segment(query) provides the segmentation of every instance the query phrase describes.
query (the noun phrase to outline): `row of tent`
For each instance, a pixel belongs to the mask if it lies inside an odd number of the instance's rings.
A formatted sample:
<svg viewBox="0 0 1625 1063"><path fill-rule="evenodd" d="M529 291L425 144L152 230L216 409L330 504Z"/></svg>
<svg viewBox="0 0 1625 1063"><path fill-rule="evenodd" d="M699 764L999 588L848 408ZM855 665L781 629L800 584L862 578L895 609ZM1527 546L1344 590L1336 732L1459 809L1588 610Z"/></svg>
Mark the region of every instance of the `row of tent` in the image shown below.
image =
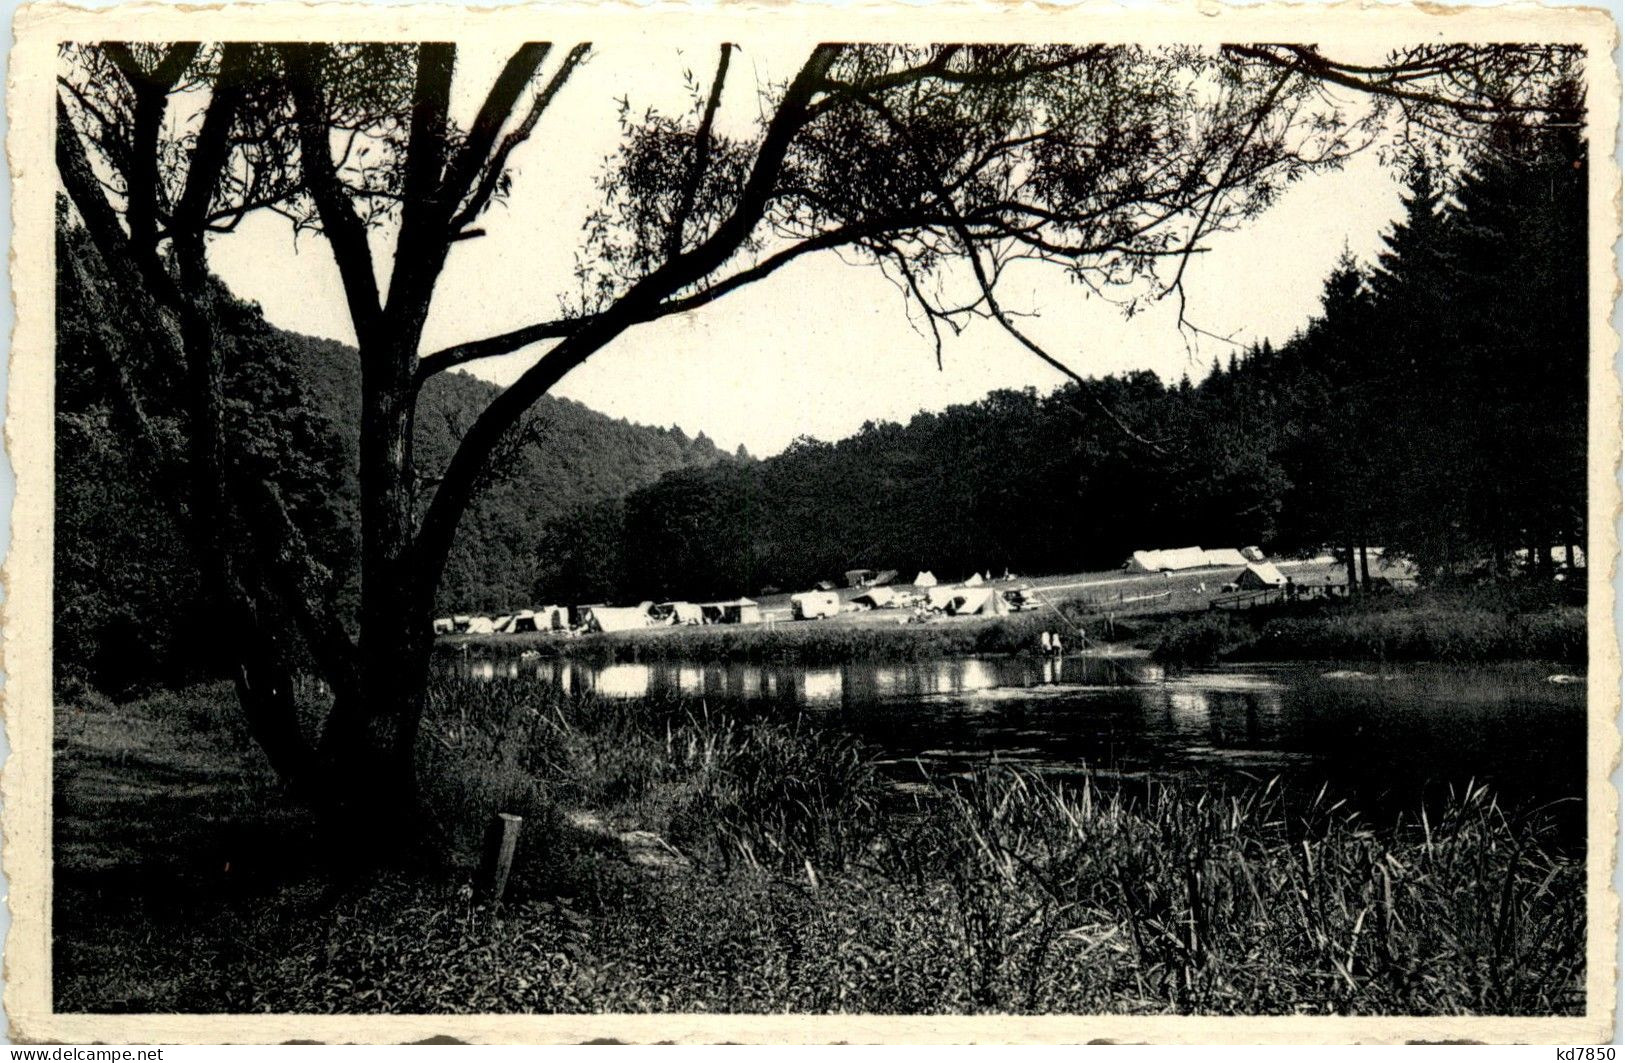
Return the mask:
<svg viewBox="0 0 1625 1063"><path fill-rule="evenodd" d="M1021 591L1003 592L987 585L984 577L977 575L959 585L942 586L928 573L921 574L930 578L928 582L916 581L913 589L890 586L875 586L852 598L850 604L864 610L921 607L954 615L1004 615L1019 607L1009 599L1014 594L1021 600ZM792 595L790 601L792 618L800 621L836 616L844 609L838 595L829 591L815 590Z"/></svg>
<svg viewBox="0 0 1625 1063"><path fill-rule="evenodd" d="M502 634L547 631L613 632L668 625L735 624L757 623L762 619L759 604L745 597L736 600L708 603L672 602L658 603L647 601L628 607L596 605L574 607L547 606L498 617L460 615L436 619L433 623L434 633Z"/></svg>
<svg viewBox="0 0 1625 1063"><path fill-rule="evenodd" d="M567 630L571 627L569 609L563 606L545 606L532 610L522 610L496 617L460 614L434 620L433 629L435 634L467 633L472 634L501 634Z"/></svg>
<svg viewBox="0 0 1625 1063"><path fill-rule="evenodd" d="M1257 547L1235 548L1205 548L1194 546L1184 548L1134 551L1126 567L1131 572L1170 572L1212 567L1225 567L1244 566L1250 563L1265 563L1265 557Z"/></svg>

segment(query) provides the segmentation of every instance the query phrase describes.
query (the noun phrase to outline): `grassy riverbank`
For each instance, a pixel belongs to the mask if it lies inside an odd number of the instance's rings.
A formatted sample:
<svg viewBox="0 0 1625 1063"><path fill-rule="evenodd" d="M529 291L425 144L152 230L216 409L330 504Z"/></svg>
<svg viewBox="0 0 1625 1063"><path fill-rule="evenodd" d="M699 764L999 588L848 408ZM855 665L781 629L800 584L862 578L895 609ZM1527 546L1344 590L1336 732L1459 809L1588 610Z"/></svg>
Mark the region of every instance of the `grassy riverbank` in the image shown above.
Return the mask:
<svg viewBox="0 0 1625 1063"><path fill-rule="evenodd" d="M1437 661L1463 663L1539 660L1583 669L1588 655L1585 609L1555 601L1549 591L1490 587L1464 591L1380 596L1352 603L1283 604L1247 612L1218 612L1167 622L1146 641L1154 657L1165 662L1194 664L1242 660L1329 660L1359 662L1404 662Z"/></svg>
<svg viewBox="0 0 1625 1063"><path fill-rule="evenodd" d="M856 743L803 721L717 714L677 701L598 701L560 696L532 683L452 683L437 688L421 756L436 844L414 871L337 884L311 860L306 821L282 805L222 686L117 707L80 691L57 707L55 1003L63 1011L986 1011L1460 1014L1576 1013L1583 1008L1583 856L1558 848L1538 818L1506 814L1482 789L1462 793L1428 818L1375 829L1330 799L1263 786L1219 792L1204 787L1136 784L1132 793L1003 771L933 783L904 808ZM482 826L498 808L527 817L508 902L493 911L468 889Z"/></svg>

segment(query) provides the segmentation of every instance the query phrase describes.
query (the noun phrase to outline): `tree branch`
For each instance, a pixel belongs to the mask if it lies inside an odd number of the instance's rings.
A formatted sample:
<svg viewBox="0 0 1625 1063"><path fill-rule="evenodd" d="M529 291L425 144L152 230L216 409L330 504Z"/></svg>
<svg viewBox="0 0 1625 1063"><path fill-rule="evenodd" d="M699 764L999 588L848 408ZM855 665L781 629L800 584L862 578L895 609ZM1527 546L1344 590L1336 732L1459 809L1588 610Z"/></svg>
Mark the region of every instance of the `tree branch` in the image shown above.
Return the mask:
<svg viewBox="0 0 1625 1063"><path fill-rule="evenodd" d="M432 595L444 566L457 525L484 465L509 428L560 378L647 315L677 291L697 283L725 263L747 239L765 211L793 139L808 119L808 108L839 52L839 46L819 45L790 84L766 130L754 164L740 194L735 210L699 246L660 266L625 293L615 306L570 335L492 401L476 420L454 454L428 508L415 542L417 585L414 590L420 597Z"/></svg>
<svg viewBox="0 0 1625 1063"><path fill-rule="evenodd" d="M294 99L303 175L321 218L323 232L332 247L359 340L375 332L380 323L381 310L373 260L364 223L356 214L334 169L320 78L321 53L318 45L282 45L279 49L289 74L289 88Z"/></svg>
<svg viewBox="0 0 1625 1063"><path fill-rule="evenodd" d="M1479 103L1396 87L1395 70L1404 71L1406 83L1448 74L1453 66L1442 62L1427 63L1415 60L1397 67L1373 67L1336 63L1324 57L1313 46L1291 45L1253 45L1227 44L1222 47L1227 54L1260 60L1282 69L1365 93L1451 110L1460 114L1486 116L1551 113L1558 108L1545 104L1515 104L1508 102ZM1280 55L1272 48L1285 48L1289 56ZM1456 58L1465 58L1457 51Z"/></svg>
<svg viewBox="0 0 1625 1063"><path fill-rule="evenodd" d="M520 94L542 64L552 47L550 43L529 42L522 45L511 55L485 98L465 140L449 166L443 188L445 208L448 215L462 199L485 164L501 130L508 120Z"/></svg>
<svg viewBox="0 0 1625 1063"><path fill-rule="evenodd" d="M401 222L385 305L389 318L427 313L427 295L438 275L447 245L443 219L448 210L441 199L448 152L448 107L457 49L452 44L426 43L418 45L402 196Z"/></svg>
<svg viewBox="0 0 1625 1063"><path fill-rule="evenodd" d="M478 184L461 210L451 219L449 226L453 240L465 235L464 230L484 209L495 193L512 152L529 138L543 114L555 96L590 51L590 44L578 44L573 47L545 87L538 93L521 124L504 137L496 152L479 173ZM468 182L456 186L460 197Z"/></svg>
<svg viewBox="0 0 1625 1063"><path fill-rule="evenodd" d="M220 73L199 133L192 150L184 189L175 209L170 228L170 235L201 239L220 176L228 160L231 148L229 135L244 95L243 78L251 46L240 44L228 44L222 50Z"/></svg>
<svg viewBox="0 0 1625 1063"><path fill-rule="evenodd" d="M634 324L641 323L698 309L735 290L764 278L795 259L809 253L850 244L878 231L854 225L802 241L689 296L664 301L649 309ZM439 373L477 360L509 354L537 342L568 337L598 320L603 314L589 314L541 322L501 334L439 350L420 358L417 375L419 383Z"/></svg>
<svg viewBox="0 0 1625 1063"><path fill-rule="evenodd" d="M107 200L101 184L95 175L65 103L58 96L57 112L56 159L59 173L66 190L103 258L114 268L143 278L155 299L166 308L178 309L180 297L173 280L154 254L138 254L120 222L117 211Z"/></svg>
<svg viewBox="0 0 1625 1063"><path fill-rule="evenodd" d="M725 43L720 46L720 56L707 101L695 138L694 156L681 192L678 207L672 221L666 244L665 255L668 260L676 257L682 249L684 232L700 186L709 163L713 123L728 70L731 44Z"/></svg>

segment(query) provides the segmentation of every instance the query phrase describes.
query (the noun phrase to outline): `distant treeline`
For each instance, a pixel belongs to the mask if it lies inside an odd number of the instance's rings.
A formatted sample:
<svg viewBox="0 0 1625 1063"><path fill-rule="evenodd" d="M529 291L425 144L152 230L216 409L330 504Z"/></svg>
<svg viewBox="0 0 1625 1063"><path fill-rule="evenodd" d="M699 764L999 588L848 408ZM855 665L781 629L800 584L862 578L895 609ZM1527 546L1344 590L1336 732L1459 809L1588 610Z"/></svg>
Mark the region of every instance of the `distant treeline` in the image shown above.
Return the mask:
<svg viewBox="0 0 1625 1063"><path fill-rule="evenodd" d="M1325 284L1320 315L1280 348L1265 343L1217 362L1202 382L1166 386L1146 371L1043 394L1007 391L902 424L872 423L838 444L803 439L766 461L727 461L679 470L622 498L604 498L549 524L538 548L537 598L564 602L716 597L769 588L802 589L854 567L930 569L948 578L988 569L1041 573L1114 566L1137 547L1261 545L1282 552L1377 543L1416 560L1425 578L1511 568L1516 551L1584 542L1587 421L1586 145L1571 130L1541 134L1508 129L1448 182L1424 164L1412 168L1404 196L1405 212L1372 265L1345 257Z"/></svg>

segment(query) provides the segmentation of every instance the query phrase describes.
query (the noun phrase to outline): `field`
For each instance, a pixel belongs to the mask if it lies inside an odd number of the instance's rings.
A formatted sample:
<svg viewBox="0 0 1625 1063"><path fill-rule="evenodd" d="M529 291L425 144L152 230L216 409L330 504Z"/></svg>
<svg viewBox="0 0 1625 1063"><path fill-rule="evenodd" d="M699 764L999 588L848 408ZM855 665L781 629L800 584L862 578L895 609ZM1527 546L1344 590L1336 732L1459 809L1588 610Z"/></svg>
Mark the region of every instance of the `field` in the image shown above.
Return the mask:
<svg viewBox="0 0 1625 1063"><path fill-rule="evenodd" d="M442 636L435 652L443 657L496 658L517 656L562 657L604 662L668 660L833 663L862 660L920 660L945 657L1037 652L1043 631L1062 635L1069 650L1160 650L1165 661L1195 663L1244 658L1256 648L1260 657L1280 659L1382 659L1383 641L1327 637L1338 616L1364 613L1371 606L1325 597L1344 588L1342 567L1322 559L1276 563L1307 597L1292 603L1226 594L1222 588L1242 570L1222 567L1175 574L1078 573L995 583L996 588L1028 587L1036 591L1036 606L998 618L933 615L921 622L905 609L874 609L808 621L788 620L788 595L762 599L765 621L755 625L666 626L602 634L544 633ZM1577 613L1539 621L1553 630L1549 639L1496 638L1481 653L1441 659L1489 660L1534 657L1568 661L1576 621L1583 656L1583 617ZM1239 636L1262 619L1286 614L1297 627L1277 627L1268 642ZM1375 604L1433 601L1433 591L1372 598ZM1371 575L1403 580L1405 570L1375 565ZM1427 643L1412 640L1417 649L1394 659L1427 659ZM839 592L844 603L863 592L850 588ZM1240 611L1213 609L1234 604Z"/></svg>
<svg viewBox="0 0 1625 1063"><path fill-rule="evenodd" d="M1024 586L1038 591L1038 606L1000 618L934 616L919 624L906 609L878 609L807 621L790 620L789 595L759 597L764 624L664 627L582 636L550 632L521 634L444 636L436 641L439 654L497 657L525 654L625 661L684 658L702 660L750 659L828 663L858 659L909 659L1036 650L1040 633L1047 630L1067 637L1073 648L1131 641L1147 631L1146 619L1207 611L1225 584L1239 576L1240 568L1214 568L1174 574L1130 574L1115 570L992 582L999 591ZM1303 588L1341 587L1344 576L1341 567L1322 560L1277 563ZM837 592L845 604L863 592L848 587Z"/></svg>
<svg viewBox="0 0 1625 1063"><path fill-rule="evenodd" d="M421 753L432 842L391 870L343 880L322 873L311 821L279 795L222 685L117 706L84 691L65 692L57 710L54 991L57 1010L251 1012L726 1011L1482 1014L1575 1013L1583 1007L1583 855L1558 846L1540 814L1502 808L1481 788L1460 792L1422 818L1370 825L1333 796L1263 784L1221 789L1194 784L1056 784L1009 769L929 782L908 799L887 789L861 746L805 721L721 714L678 701L607 702L561 696L531 684L451 682L436 686ZM513 881L502 905L484 904L473 887L480 832L497 809L525 816Z"/></svg>

